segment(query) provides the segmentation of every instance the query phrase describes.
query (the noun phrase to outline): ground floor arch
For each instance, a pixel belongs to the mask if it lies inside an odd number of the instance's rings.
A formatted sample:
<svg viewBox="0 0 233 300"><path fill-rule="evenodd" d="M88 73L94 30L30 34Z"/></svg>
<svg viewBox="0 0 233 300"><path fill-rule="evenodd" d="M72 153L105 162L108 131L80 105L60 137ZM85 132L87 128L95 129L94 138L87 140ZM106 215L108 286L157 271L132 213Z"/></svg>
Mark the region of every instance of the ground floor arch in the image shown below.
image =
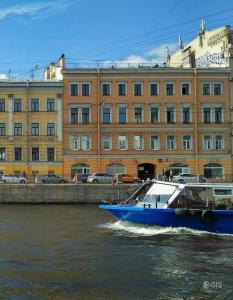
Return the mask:
<svg viewBox="0 0 233 300"><path fill-rule="evenodd" d="M180 173L190 173L190 168L188 164L184 163L174 163L169 166L170 171L172 171L173 176L176 175L178 175Z"/></svg>
<svg viewBox="0 0 233 300"><path fill-rule="evenodd" d="M90 165L83 163L77 163L79 164L75 164L71 166L71 178L72 178L77 174L85 174L90 173Z"/></svg>
<svg viewBox="0 0 233 300"><path fill-rule="evenodd" d="M156 166L154 164L148 163L143 163L138 165L138 178L140 178L142 180L153 179L155 178Z"/></svg>
<svg viewBox="0 0 233 300"><path fill-rule="evenodd" d="M108 164L106 167L106 173L114 175L114 174L119 173L123 173L127 172L125 171L126 169L124 165L119 163L110 163L112 164Z"/></svg>
<svg viewBox="0 0 233 300"><path fill-rule="evenodd" d="M221 164L215 163L210 163L205 165L204 166L204 177L208 179L223 179L224 177L224 168Z"/></svg>

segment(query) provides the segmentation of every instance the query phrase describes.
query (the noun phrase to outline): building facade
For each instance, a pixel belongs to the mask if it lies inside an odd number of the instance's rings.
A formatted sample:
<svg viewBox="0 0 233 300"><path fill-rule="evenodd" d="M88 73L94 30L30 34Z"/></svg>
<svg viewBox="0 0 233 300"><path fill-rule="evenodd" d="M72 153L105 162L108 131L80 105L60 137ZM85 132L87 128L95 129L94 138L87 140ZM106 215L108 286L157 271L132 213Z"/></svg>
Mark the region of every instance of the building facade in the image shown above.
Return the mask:
<svg viewBox="0 0 233 300"><path fill-rule="evenodd" d="M62 81L43 80L35 81L0 81L0 173L9 174L18 173L25 174L31 182L37 174L53 174L62 175Z"/></svg>
<svg viewBox="0 0 233 300"><path fill-rule="evenodd" d="M102 69L78 69L64 68L62 72L64 85L63 102L63 175L69 179L77 173L103 172L112 173L128 173L139 176L141 179L152 178L169 167L174 173L183 172L202 174L210 179L231 180L232 178L230 131L229 90L229 69L154 68Z"/></svg>

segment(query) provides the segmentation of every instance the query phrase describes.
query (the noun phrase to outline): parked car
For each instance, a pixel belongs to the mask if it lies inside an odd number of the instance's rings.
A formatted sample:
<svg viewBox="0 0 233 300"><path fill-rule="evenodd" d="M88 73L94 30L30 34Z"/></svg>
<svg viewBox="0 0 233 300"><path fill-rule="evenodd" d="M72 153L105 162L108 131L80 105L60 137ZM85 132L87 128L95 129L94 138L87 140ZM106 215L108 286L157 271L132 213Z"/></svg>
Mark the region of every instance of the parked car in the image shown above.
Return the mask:
<svg viewBox="0 0 233 300"><path fill-rule="evenodd" d="M47 175L37 175L35 181L35 183L45 183L43 184L47 183L50 184L48 183L56 184L63 183L67 183L68 181L62 177L60 176L58 176L54 174L49 174Z"/></svg>
<svg viewBox="0 0 233 300"><path fill-rule="evenodd" d="M202 176L198 176L198 175L196 176L191 174L185 173L180 173L180 174L173 176L172 180L173 182L186 183L202 182L206 182L206 179Z"/></svg>
<svg viewBox="0 0 233 300"><path fill-rule="evenodd" d="M10 183L19 184L17 183L23 184L27 183L27 179L23 176L15 174L11 174L13 175L2 175L1 182L4 183Z"/></svg>
<svg viewBox="0 0 233 300"><path fill-rule="evenodd" d="M136 176L131 175L127 174L119 173L118 174L114 175L118 177L119 182L128 183L138 183L142 181Z"/></svg>
<svg viewBox="0 0 233 300"><path fill-rule="evenodd" d="M87 181L89 183L113 183L116 179L113 175L105 173L92 173L92 174L88 176Z"/></svg>

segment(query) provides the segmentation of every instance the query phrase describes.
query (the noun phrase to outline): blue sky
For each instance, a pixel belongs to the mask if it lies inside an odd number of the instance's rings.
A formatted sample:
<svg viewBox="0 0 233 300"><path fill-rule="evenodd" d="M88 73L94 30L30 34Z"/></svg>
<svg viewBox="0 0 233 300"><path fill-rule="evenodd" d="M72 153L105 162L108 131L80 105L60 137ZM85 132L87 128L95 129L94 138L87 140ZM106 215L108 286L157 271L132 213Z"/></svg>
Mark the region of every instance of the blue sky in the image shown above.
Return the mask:
<svg viewBox="0 0 233 300"><path fill-rule="evenodd" d="M138 62L161 61L165 58L165 48L167 44L172 51L177 45L178 37L180 33L186 43L197 35L201 17L205 17L207 29L212 29L226 24L233 25L233 2L229 0L195 0L191 1L183 0L60 0L0 0L0 28L1 36L0 59L0 73L7 73L10 69L12 76L29 76L31 67L38 65L41 71L49 62L57 60L62 53L66 55L68 63L78 63L87 60L91 63L96 60L103 62L108 61Z"/></svg>

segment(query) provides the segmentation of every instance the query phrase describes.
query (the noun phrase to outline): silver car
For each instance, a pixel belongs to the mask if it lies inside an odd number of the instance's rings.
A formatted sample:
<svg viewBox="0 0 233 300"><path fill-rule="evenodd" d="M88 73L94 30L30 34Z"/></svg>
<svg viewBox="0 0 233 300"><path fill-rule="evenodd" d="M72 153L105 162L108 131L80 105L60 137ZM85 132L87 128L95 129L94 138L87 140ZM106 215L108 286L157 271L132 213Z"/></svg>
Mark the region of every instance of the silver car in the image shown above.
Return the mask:
<svg viewBox="0 0 233 300"><path fill-rule="evenodd" d="M191 183L206 182L206 179L202 176L198 176L197 174L197 176L187 173L180 173L180 174L173 176L172 180L173 182L186 183Z"/></svg>
<svg viewBox="0 0 233 300"><path fill-rule="evenodd" d="M35 183L43 183L43 184L47 183L47 184L51 183L52 184L67 183L67 180L60 176L58 176L54 174L49 174L47 175L37 175L35 181Z"/></svg>
<svg viewBox="0 0 233 300"><path fill-rule="evenodd" d="M13 175L2 175L1 182L4 183L20 184L24 184L27 183L27 179L23 176L15 174L11 174Z"/></svg>
<svg viewBox="0 0 233 300"><path fill-rule="evenodd" d="M88 176L87 181L89 183L113 183L115 179L115 177L113 175L105 173L92 173L92 174Z"/></svg>

